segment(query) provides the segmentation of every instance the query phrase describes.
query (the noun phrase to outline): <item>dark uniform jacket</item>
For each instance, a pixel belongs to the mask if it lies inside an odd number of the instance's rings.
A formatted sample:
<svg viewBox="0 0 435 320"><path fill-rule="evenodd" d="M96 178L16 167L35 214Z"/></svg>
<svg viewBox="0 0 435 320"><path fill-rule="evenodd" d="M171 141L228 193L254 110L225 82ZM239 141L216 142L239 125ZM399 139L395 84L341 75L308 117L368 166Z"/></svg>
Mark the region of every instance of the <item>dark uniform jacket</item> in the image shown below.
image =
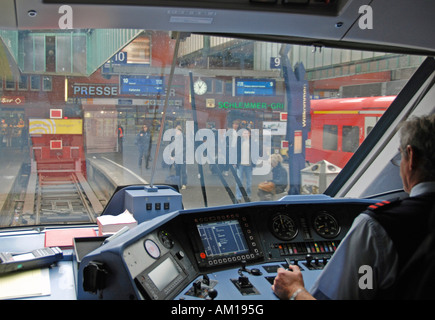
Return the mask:
<svg viewBox="0 0 435 320"><path fill-rule="evenodd" d="M433 209L435 202L435 193L428 193L419 196L407 198L399 201L389 202L386 201L370 206L366 212L381 224L391 239L398 254L398 272L399 276L395 286L384 292L380 292L379 298L392 298L397 299L404 298L405 291L401 291L397 288L407 286L406 291L410 292L417 284L415 277L413 277L413 283L404 275L410 272L409 265L411 261L415 260L414 256L428 236L435 233L435 221ZM435 271L432 271L432 279L435 279ZM422 269L426 269L426 266L421 265ZM422 274L414 274L418 277ZM432 253L435 248L433 246Z"/></svg>

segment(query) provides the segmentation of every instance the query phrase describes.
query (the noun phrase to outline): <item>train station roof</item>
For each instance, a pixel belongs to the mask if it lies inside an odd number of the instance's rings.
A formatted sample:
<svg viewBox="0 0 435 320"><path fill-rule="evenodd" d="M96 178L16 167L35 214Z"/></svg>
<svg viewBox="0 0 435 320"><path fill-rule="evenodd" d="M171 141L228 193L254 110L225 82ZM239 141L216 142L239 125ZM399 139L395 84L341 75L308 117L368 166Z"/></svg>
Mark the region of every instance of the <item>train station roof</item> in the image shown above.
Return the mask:
<svg viewBox="0 0 435 320"><path fill-rule="evenodd" d="M105 63L115 54L121 49L127 45L140 34L144 31L140 29L79 29L67 30L61 29L57 30L0 30L0 65L5 77L17 76L17 70L23 73L40 74L58 74L84 76L88 76ZM50 56L54 56L54 59L62 57L62 61L67 61L70 65L60 68L59 61L54 60L56 64L55 70L50 70L47 66ZM58 52L55 45L51 49L48 44L47 37L52 37L56 43L62 41L62 45L71 49ZM85 64L75 65L75 55L86 54ZM33 50L32 54L27 54L29 50Z"/></svg>

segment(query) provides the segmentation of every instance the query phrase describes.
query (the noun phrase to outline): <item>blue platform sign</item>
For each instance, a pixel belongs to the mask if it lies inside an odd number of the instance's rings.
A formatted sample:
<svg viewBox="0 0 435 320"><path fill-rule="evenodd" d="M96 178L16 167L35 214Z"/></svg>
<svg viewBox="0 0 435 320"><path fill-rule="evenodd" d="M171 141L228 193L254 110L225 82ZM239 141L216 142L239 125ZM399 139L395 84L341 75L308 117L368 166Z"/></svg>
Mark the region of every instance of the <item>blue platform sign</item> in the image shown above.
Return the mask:
<svg viewBox="0 0 435 320"><path fill-rule="evenodd" d="M274 96L276 91L276 81L273 79L266 79L236 78L236 96Z"/></svg>
<svg viewBox="0 0 435 320"><path fill-rule="evenodd" d="M111 73L113 69L113 67L117 66L126 65L127 63L127 52L123 52L121 51L116 54L108 61L103 65L103 69L102 72L105 73Z"/></svg>
<svg viewBox="0 0 435 320"><path fill-rule="evenodd" d="M164 76L153 76L121 75L120 78L120 94L140 95L149 96L147 95L164 94Z"/></svg>
<svg viewBox="0 0 435 320"><path fill-rule="evenodd" d="M279 57L271 57L270 60L270 68L273 69L280 69L281 67L281 58Z"/></svg>

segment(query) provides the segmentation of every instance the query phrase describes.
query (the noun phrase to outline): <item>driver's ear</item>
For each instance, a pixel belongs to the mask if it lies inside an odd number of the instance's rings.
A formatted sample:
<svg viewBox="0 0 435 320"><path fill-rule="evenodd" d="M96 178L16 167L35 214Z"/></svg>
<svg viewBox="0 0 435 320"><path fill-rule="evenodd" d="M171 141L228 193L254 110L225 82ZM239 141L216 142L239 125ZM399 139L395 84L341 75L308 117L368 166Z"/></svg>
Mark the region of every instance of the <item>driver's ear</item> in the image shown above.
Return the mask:
<svg viewBox="0 0 435 320"><path fill-rule="evenodd" d="M417 167L419 160L415 151L415 148L410 145L407 145L405 150L408 162L409 169L413 169L417 168Z"/></svg>

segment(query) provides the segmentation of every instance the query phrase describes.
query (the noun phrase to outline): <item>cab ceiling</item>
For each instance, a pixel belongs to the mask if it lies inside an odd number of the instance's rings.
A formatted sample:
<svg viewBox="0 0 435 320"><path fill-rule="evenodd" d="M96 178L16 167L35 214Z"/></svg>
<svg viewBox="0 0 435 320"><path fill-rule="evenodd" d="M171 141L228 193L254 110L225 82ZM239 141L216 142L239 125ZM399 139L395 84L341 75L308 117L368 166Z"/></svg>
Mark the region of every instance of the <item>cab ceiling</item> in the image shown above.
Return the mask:
<svg viewBox="0 0 435 320"><path fill-rule="evenodd" d="M73 28L78 29L103 28L131 28L217 34L227 34L251 37L260 35L263 39L283 40L341 47L361 48L363 50L391 50L398 52L432 55L435 53L435 20L433 16L435 9L435 1L429 0L272 0L220 0L213 1L207 0L158 0L115 0L109 1L85 0L2 0L0 4L0 28L11 29L59 29L59 20L63 14L58 12L61 5L68 4L73 10ZM359 22L367 18L367 12L359 9L368 4L372 10L372 28L362 28Z"/></svg>

